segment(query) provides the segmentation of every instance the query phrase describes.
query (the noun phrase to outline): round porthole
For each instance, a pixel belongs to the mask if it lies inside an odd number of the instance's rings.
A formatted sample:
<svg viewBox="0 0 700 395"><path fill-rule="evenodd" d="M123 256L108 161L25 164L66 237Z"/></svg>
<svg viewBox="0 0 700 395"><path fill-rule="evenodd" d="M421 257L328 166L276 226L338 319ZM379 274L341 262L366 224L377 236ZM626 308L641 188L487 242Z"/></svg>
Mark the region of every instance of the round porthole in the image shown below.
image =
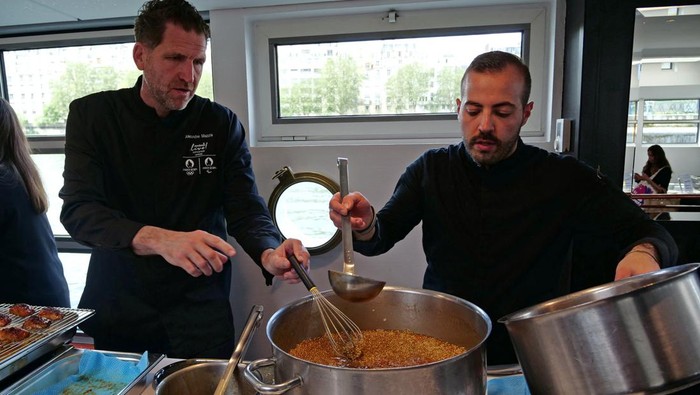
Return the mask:
<svg viewBox="0 0 700 395"><path fill-rule="evenodd" d="M273 179L278 179L279 183L273 191L268 202L268 206L274 222L284 238L300 239L311 255L317 255L329 251L340 243L341 239L340 231L335 227L328 215L328 204L332 196L339 191L339 184L322 174L311 172L292 173L292 169L286 166L275 173Z"/></svg>

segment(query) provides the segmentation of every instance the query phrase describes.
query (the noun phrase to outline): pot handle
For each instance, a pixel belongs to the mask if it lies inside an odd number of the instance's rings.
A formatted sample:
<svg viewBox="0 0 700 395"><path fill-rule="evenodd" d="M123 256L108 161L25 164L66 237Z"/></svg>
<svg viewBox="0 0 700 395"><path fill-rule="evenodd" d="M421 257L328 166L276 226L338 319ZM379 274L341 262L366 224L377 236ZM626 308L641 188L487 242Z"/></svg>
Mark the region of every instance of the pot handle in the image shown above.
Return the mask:
<svg viewBox="0 0 700 395"><path fill-rule="evenodd" d="M490 376L506 376L511 375L518 374L522 373L522 367L518 364L507 364L505 365L495 365L487 366L487 374Z"/></svg>
<svg viewBox="0 0 700 395"><path fill-rule="evenodd" d="M244 372L245 377L258 393L263 394L282 394L294 388L303 384L303 379L298 375L291 380L284 383L276 384L268 384L261 381L256 374L256 371L260 368L267 366L273 365L277 362L275 358L268 358L253 361L248 364Z"/></svg>

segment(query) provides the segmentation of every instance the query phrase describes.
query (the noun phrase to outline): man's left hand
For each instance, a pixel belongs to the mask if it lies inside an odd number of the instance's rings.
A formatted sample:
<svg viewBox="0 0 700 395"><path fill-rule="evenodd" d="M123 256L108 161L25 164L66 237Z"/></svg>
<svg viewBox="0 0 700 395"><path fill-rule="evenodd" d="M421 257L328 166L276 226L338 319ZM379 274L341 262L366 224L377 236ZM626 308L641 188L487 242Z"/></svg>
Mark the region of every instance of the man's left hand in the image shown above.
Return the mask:
<svg viewBox="0 0 700 395"><path fill-rule="evenodd" d="M636 246L626 254L618 264L616 269L615 278L616 281L621 279L658 270L660 269L658 261L658 254L654 246L648 243L644 243Z"/></svg>

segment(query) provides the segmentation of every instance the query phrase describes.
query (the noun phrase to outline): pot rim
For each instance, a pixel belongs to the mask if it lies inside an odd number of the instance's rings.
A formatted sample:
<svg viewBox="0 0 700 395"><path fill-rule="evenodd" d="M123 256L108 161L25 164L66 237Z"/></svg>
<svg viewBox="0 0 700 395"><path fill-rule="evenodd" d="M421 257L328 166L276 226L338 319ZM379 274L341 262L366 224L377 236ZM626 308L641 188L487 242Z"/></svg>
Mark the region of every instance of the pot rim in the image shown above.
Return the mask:
<svg viewBox="0 0 700 395"><path fill-rule="evenodd" d="M307 295L283 306L272 315L266 325L266 334L269 342L275 349L283 353L289 358L302 363L324 368L330 367L335 370L362 371L363 373L395 371L418 369L424 369L429 366L440 364L466 357L479 350L483 350L487 339L490 335L492 330L492 324L491 320L484 310L478 306L466 300L453 295L433 290L421 289L387 285L381 292L392 291L427 295L449 300L453 302L473 310L476 314L480 316L486 325L486 333L478 343L464 352L453 357L433 362L417 365L398 367L365 369L341 366L330 366L298 358L290 354L272 341L271 331L274 324L285 311L304 304L313 302L313 295ZM335 295L332 289L321 291L321 294L325 296L329 295Z"/></svg>
<svg viewBox="0 0 700 395"><path fill-rule="evenodd" d="M568 313L574 310L585 308L591 308L599 304L616 300L629 296L689 274L695 271L700 267L700 263L691 263L682 265L673 266L611 282L552 299L517 311L499 318L497 322L507 324L542 317Z"/></svg>
<svg viewBox="0 0 700 395"><path fill-rule="evenodd" d="M153 387L155 388L169 376L179 371L192 366L204 364L211 364L228 363L228 361L223 359L194 358L193 358L188 359L184 359L176 361L164 366L154 374L153 383ZM248 363L243 361L241 362L246 364Z"/></svg>
<svg viewBox="0 0 700 395"><path fill-rule="evenodd" d="M162 393L167 387L173 385L169 383L174 381L179 377L187 374L191 371L209 367L212 366L221 366L224 370L228 364L228 360L204 359L188 359L186 360L178 361L165 367L173 366L171 371L167 372L164 376L159 377L159 381L154 380L153 384L155 388L155 394L158 395Z"/></svg>

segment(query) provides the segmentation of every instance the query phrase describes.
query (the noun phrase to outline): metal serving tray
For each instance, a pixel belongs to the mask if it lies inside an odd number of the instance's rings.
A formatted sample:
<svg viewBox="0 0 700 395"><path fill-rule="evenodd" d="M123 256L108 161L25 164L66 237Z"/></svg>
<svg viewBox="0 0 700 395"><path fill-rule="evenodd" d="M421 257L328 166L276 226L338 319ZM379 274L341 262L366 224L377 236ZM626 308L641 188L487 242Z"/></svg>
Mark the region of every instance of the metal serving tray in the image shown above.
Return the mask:
<svg viewBox="0 0 700 395"><path fill-rule="evenodd" d="M55 308L64 313L64 318L54 321L47 329L30 330L31 335L22 341L14 342L0 343L0 380L4 379L40 357L55 349L62 344L72 339L74 331L78 324L84 321L94 314L94 310L84 309ZM11 316L12 322L5 327L20 327L28 317L23 318L9 314L9 309L13 304L0 304L0 312ZM45 306L31 306L35 311L34 315L40 311Z"/></svg>
<svg viewBox="0 0 700 395"><path fill-rule="evenodd" d="M88 350L69 347L66 351L55 358L49 361L26 376L1 392L0 395L30 395L49 387L73 375L78 373L81 356ZM149 363L145 370L126 387L118 389L115 395L138 394L142 393L147 386L146 377L149 372L164 358L164 354L149 353L148 358ZM123 361L132 362L137 365L142 355L135 353L130 353L89 350L91 352L98 352L111 357L115 357Z"/></svg>

